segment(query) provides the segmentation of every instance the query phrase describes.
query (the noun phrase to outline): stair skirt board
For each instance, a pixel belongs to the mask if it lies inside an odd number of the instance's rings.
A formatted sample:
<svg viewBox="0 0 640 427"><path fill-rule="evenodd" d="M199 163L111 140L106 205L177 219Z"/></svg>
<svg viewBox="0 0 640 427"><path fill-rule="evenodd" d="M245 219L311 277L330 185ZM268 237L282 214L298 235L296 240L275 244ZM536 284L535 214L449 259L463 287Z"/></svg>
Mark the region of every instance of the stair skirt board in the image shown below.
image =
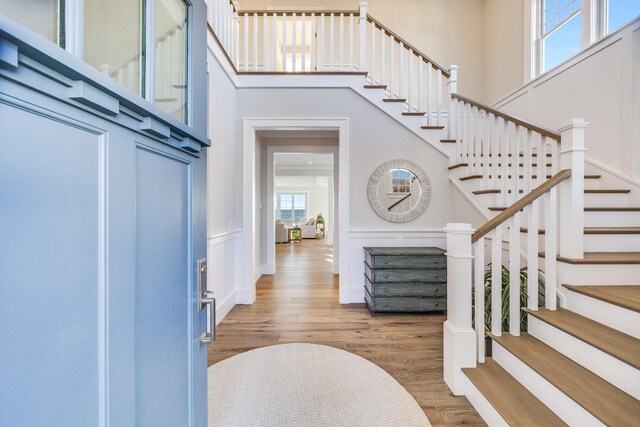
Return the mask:
<svg viewBox="0 0 640 427"><path fill-rule="evenodd" d="M548 407L559 417L565 422L572 426L578 426L582 427L593 426L606 426L591 414L533 370L495 341L492 344L492 356L504 369Z"/></svg>
<svg viewBox="0 0 640 427"><path fill-rule="evenodd" d="M614 304L573 291L573 290L563 287L559 290L565 297L565 308L571 311L624 333L634 337L640 339L640 313L619 306Z"/></svg>
<svg viewBox="0 0 640 427"><path fill-rule="evenodd" d="M493 406L477 388L466 375L463 375L465 383L464 388L465 392L465 396L487 424L492 427L509 427L509 425Z"/></svg>
<svg viewBox="0 0 640 427"><path fill-rule="evenodd" d="M636 399L640 399L640 371L612 356L534 317L529 314L528 319L528 331L530 335L589 370L600 377Z"/></svg>

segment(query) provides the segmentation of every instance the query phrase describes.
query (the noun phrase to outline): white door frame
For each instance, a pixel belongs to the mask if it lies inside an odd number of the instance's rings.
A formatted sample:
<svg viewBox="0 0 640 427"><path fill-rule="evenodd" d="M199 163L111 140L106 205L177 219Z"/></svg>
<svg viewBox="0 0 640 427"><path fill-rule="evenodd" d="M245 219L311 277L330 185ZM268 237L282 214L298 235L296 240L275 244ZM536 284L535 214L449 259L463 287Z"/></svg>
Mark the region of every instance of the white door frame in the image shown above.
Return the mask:
<svg viewBox="0 0 640 427"><path fill-rule="evenodd" d="M260 238L255 236L256 224L256 166L255 162L256 144L256 131L263 130L338 130L338 169L336 174L336 167L334 162L334 178L338 176L338 214L334 216L334 229L338 231L334 235L334 264L338 261L338 272L340 276L339 295L339 303L349 303L349 291L347 283L347 255L346 247L339 251L339 243L347 243L349 211L349 172L348 168L349 160L349 151L348 118L244 118L243 123L243 192L242 196L243 204L243 252L245 256L239 264L241 277L241 287L238 291L237 302L241 304L252 304L256 298L256 282L262 272L256 270L255 247L260 244ZM266 224L268 232L273 235L274 231ZM317 151L322 147L308 147ZM273 217L272 206L268 213ZM272 196L267 204L273 204Z"/></svg>
<svg viewBox="0 0 640 427"><path fill-rule="evenodd" d="M329 235L333 238L336 228L336 219L339 215L339 202L336 202L336 196L339 196L339 146L267 146L266 190L267 194L266 207L266 240L267 244L266 257L266 263L262 272L264 274L274 274L276 270L275 239L275 228L267 225L275 223L274 211L275 211L273 195L275 192L275 182L274 153L322 153L333 154L333 169L332 174L333 196L333 200L329 200L329 207L332 207L330 215L330 221L331 227ZM339 242L333 241L333 247L334 251L333 274L339 274Z"/></svg>

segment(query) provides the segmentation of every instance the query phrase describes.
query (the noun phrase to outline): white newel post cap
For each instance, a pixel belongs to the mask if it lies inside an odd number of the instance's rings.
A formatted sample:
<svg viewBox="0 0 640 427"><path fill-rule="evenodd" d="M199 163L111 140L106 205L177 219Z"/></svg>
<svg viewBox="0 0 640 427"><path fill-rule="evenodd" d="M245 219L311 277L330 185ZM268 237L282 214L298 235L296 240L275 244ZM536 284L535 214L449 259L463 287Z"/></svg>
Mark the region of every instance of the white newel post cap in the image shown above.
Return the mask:
<svg viewBox="0 0 640 427"><path fill-rule="evenodd" d="M234 1L233 4L234 8L235 6L236 11L240 9L240 5L238 1Z"/></svg>
<svg viewBox="0 0 640 427"><path fill-rule="evenodd" d="M575 128L586 128L590 123L586 121L582 118L574 118L562 124L558 130L559 132L563 132L570 129Z"/></svg>
<svg viewBox="0 0 640 427"><path fill-rule="evenodd" d="M368 8L368 3L366 2L359 2L359 7L360 15L366 14L367 6Z"/></svg>

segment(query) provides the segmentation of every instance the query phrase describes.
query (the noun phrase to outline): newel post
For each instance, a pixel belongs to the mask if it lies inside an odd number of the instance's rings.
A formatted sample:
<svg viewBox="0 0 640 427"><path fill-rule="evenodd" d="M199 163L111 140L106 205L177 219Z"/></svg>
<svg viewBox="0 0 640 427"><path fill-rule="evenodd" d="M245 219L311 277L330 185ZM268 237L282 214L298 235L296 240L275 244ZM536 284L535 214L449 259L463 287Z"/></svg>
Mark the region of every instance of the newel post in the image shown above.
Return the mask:
<svg viewBox="0 0 640 427"><path fill-rule="evenodd" d="M366 34L367 12L368 2L360 2L359 5L359 52L360 60L359 71L365 71L366 67L366 40L367 42Z"/></svg>
<svg viewBox="0 0 640 427"><path fill-rule="evenodd" d="M470 224L456 223L448 223L444 230L447 238L447 319L444 324L444 380L455 395L465 394L462 368L476 367L476 335L472 327L472 265L473 261L471 237L474 230Z"/></svg>
<svg viewBox="0 0 640 427"><path fill-rule="evenodd" d="M571 169L571 177L560 184L559 193L559 230L560 256L579 259L583 258L584 252L584 175L585 141L585 131L589 123L581 119L572 119L570 122L560 128L561 138L559 157L559 164L560 170Z"/></svg>
<svg viewBox="0 0 640 427"><path fill-rule="evenodd" d="M451 97L451 95L457 93L458 89L458 71L459 67L456 65L451 65L449 70L450 76L447 84L448 88L449 96L449 110L447 114L447 139L453 139L453 128L456 124L455 121L457 118L457 113L455 107L456 103Z"/></svg>
<svg viewBox="0 0 640 427"><path fill-rule="evenodd" d="M232 49L231 58L236 68L239 66L239 45L240 41L239 32L239 17L238 12L240 9L240 5L238 1L234 1L233 4L234 10L233 10L232 33Z"/></svg>

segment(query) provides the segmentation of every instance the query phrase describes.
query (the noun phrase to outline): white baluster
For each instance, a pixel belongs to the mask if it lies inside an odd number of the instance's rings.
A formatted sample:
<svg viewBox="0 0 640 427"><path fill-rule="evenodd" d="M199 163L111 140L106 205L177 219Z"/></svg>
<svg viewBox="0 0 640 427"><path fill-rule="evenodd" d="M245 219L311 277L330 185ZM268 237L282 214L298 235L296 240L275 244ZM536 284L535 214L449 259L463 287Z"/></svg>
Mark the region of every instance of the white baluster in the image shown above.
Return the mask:
<svg viewBox="0 0 640 427"><path fill-rule="evenodd" d="M533 132L529 129L525 129L524 132L522 152L523 158L523 166L524 168L522 172L523 177L522 188L525 194L529 193L533 187L532 186L532 177L534 174L534 164L539 166L541 162L544 164L544 159L538 158L537 164L535 161L532 136Z"/></svg>
<svg viewBox="0 0 640 427"><path fill-rule="evenodd" d="M439 69L437 69L437 121L436 125L440 127L442 122L441 120L442 111L441 113L442 106L442 71Z"/></svg>
<svg viewBox="0 0 640 427"><path fill-rule="evenodd" d="M292 71L295 72L297 71L297 32L296 17L296 13L293 13L292 16Z"/></svg>
<svg viewBox="0 0 640 427"><path fill-rule="evenodd" d="M394 99L394 94L393 90L395 86L395 54L394 49L395 43L395 39L393 35L390 35L390 54L389 83L389 97Z"/></svg>
<svg viewBox="0 0 640 427"><path fill-rule="evenodd" d="M316 43L317 39L315 35L316 33L315 17L315 13L311 13L311 45L310 70L311 72L315 71L316 63Z"/></svg>
<svg viewBox="0 0 640 427"><path fill-rule="evenodd" d="M414 99L413 94L413 84L412 86L413 80L413 58L414 54L412 49L409 49L408 54L408 79L407 90L408 88L407 95L407 103L408 111L410 112L412 111L413 99Z"/></svg>
<svg viewBox="0 0 640 427"><path fill-rule="evenodd" d="M385 50L385 45L386 33L384 29L381 29L380 54L380 61L381 67L380 78L380 82L381 84L385 84L386 73Z"/></svg>
<svg viewBox="0 0 640 427"><path fill-rule="evenodd" d="M491 170L492 179L491 182L492 188L498 189L502 190L500 186L501 181L498 177L500 172L499 163L502 157L501 152L500 140L501 134L500 119L498 116L494 116L491 124L492 130L492 138L491 142L493 145L493 154L494 152L493 163L494 165ZM501 191L500 195L497 199L498 204L503 203L502 200L504 196Z"/></svg>
<svg viewBox="0 0 640 427"><path fill-rule="evenodd" d="M352 12L349 16L349 71L353 71L355 67L354 66L354 15Z"/></svg>
<svg viewBox="0 0 640 427"><path fill-rule="evenodd" d="M544 262L545 270L545 307L550 310L556 310L557 274L557 260L557 210L558 206L557 201L557 187L553 187L544 197L545 223L545 258Z"/></svg>
<svg viewBox="0 0 640 427"><path fill-rule="evenodd" d="M469 165L468 169L470 174L475 175L480 174L480 168L481 160L478 156L478 152L476 148L477 141L476 140L477 116L477 108L473 106L470 106L469 113L470 120L469 121L469 160L468 158Z"/></svg>
<svg viewBox="0 0 640 427"><path fill-rule="evenodd" d="M253 70L256 71L258 70L258 17L257 13L254 13L253 16Z"/></svg>
<svg viewBox="0 0 640 427"><path fill-rule="evenodd" d="M287 42L286 19L286 13L283 13L282 18L282 50L281 55L282 59L282 71L288 71L287 68L286 54Z"/></svg>
<svg viewBox="0 0 640 427"><path fill-rule="evenodd" d="M360 2L359 5L359 70L364 72L366 68L366 33L367 11L367 2Z"/></svg>
<svg viewBox="0 0 640 427"><path fill-rule="evenodd" d="M240 44L239 40L240 32L240 24L238 12L239 8L239 2L234 2L235 11L233 15L233 26L232 33L233 31L232 42L232 60L237 70L239 67L239 52Z"/></svg>
<svg viewBox="0 0 640 427"><path fill-rule="evenodd" d="M320 24L319 47L318 71L324 71L325 65L325 49L324 45L325 33L325 16L323 12L320 16Z"/></svg>
<svg viewBox="0 0 640 427"><path fill-rule="evenodd" d="M375 60L376 56L375 37L375 31L376 27L374 22L371 22L371 65L369 71L370 78L371 80L371 84L375 84L375 76L374 78L375 70Z"/></svg>
<svg viewBox="0 0 640 427"><path fill-rule="evenodd" d="M247 14L245 14L244 17L243 21L244 29L244 70L247 71L249 70L249 18Z"/></svg>
<svg viewBox="0 0 640 427"><path fill-rule="evenodd" d="M432 105L433 97L433 83L432 79L433 67L431 63L428 63L427 82L427 97L428 95L427 102L427 122L430 127L433 123L433 119L432 115L433 111Z"/></svg>
<svg viewBox="0 0 640 427"><path fill-rule="evenodd" d="M267 42L268 36L268 17L267 13L263 13L262 18L263 35L262 36L262 53L263 71L269 71L272 69L268 65L268 46Z"/></svg>
<svg viewBox="0 0 640 427"><path fill-rule="evenodd" d="M301 38L302 36L301 45L302 45L301 52L301 62L302 72L306 72L306 14L302 12L301 16L302 22L302 33Z"/></svg>
<svg viewBox="0 0 640 427"><path fill-rule="evenodd" d="M330 13L330 18L329 42L330 46L329 47L329 57L330 55L329 61L330 71L334 71L334 62L335 56L334 52L335 42L334 37L335 33L334 28L334 13Z"/></svg>
<svg viewBox="0 0 640 427"><path fill-rule="evenodd" d="M272 17L272 26L271 24L272 30L272 53L271 51L272 57L273 71L278 71L277 62L278 49L277 46L277 14L273 12Z"/></svg>
<svg viewBox="0 0 640 427"><path fill-rule="evenodd" d="M511 335L520 336L520 313L521 309L520 304L520 229L521 227L520 212L518 212L513 215L509 241L509 265L510 277L509 308L509 331Z"/></svg>
<svg viewBox="0 0 640 427"><path fill-rule="evenodd" d="M491 115L484 110L481 118L482 122L481 143L484 162L483 161L482 184L483 188L489 188L489 177L491 169L490 164L493 165L499 160L495 154L490 149L490 131Z"/></svg>
<svg viewBox="0 0 640 427"><path fill-rule="evenodd" d="M339 26L339 71L344 71L344 13L340 13Z"/></svg>
<svg viewBox="0 0 640 427"><path fill-rule="evenodd" d="M491 278L491 333L496 336L501 336L502 332L502 251L503 227L502 225L498 225L493 232L492 243L492 257Z"/></svg>
<svg viewBox="0 0 640 427"><path fill-rule="evenodd" d="M510 158L509 159L510 147L510 130L509 121L502 119L501 139L503 147L500 160L498 163L501 164L501 180L502 186L501 190L502 198L502 206L507 206L511 198L508 192L510 188L509 169L508 165Z"/></svg>
<svg viewBox="0 0 640 427"><path fill-rule="evenodd" d="M417 109L419 112L423 112L423 65L424 61L420 56L418 59L418 105Z"/></svg>
<svg viewBox="0 0 640 427"><path fill-rule="evenodd" d="M539 236L538 232L539 228L539 200L534 200L527 210L528 214L527 254L527 288L528 298L527 307L533 310L537 310L538 306L538 268Z"/></svg>
<svg viewBox="0 0 640 427"><path fill-rule="evenodd" d="M485 264L484 260L485 250L485 240L483 236L476 241L474 245L475 263L474 269L475 277L474 281L475 289L475 328L477 340L477 348L478 362L483 363L485 362L485 333L484 316L485 312L484 307L484 276Z"/></svg>
<svg viewBox="0 0 640 427"><path fill-rule="evenodd" d="M399 62L398 79L398 97L403 99L404 95L404 43L401 41L399 41Z"/></svg>

